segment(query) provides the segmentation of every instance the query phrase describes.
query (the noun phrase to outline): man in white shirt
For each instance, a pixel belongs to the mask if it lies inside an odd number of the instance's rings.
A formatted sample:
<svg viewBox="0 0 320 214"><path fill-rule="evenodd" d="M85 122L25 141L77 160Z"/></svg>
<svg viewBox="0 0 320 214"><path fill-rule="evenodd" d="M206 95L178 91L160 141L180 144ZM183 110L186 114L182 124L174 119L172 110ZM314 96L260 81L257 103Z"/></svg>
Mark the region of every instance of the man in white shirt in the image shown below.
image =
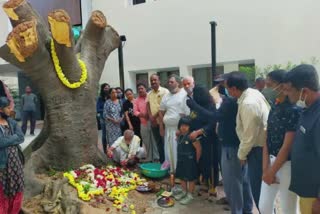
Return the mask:
<svg viewBox="0 0 320 214"><path fill-rule="evenodd" d="M189 115L190 111L186 104L186 99L187 93L183 88L179 88L181 81L179 77L175 75L171 75L168 80L168 88L170 93L163 97L160 106L160 110L159 114L160 118L160 132L161 136L164 136L165 148L165 160L169 161L170 165L170 171L173 175L175 172L177 161L177 149L176 134L178 123L180 118L185 115Z"/></svg>
<svg viewBox="0 0 320 214"><path fill-rule="evenodd" d="M236 122L236 131L240 141L238 152L238 158L243 166L248 163L248 168L252 193L256 205L257 207L259 203L262 175L262 150L263 146L266 141L266 130L267 122L270 106L262 94L257 90L249 88L246 76L240 72L233 72L228 75L227 88L230 95L238 99L238 110Z"/></svg>
<svg viewBox="0 0 320 214"><path fill-rule="evenodd" d="M123 166L130 166L134 165L137 161L145 156L145 149L142 147L140 147L140 138L133 134L135 133L131 130L127 130L124 132L124 136L119 137L112 145L108 150L107 153L110 158L112 157L115 162L119 163Z"/></svg>

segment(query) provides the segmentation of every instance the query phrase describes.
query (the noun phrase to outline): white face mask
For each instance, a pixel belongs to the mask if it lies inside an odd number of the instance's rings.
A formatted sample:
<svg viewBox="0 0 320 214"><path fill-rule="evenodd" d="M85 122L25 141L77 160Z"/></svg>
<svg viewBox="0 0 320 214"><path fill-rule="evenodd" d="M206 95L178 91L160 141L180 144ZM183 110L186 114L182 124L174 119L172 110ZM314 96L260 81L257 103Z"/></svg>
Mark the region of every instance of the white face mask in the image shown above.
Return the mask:
<svg viewBox="0 0 320 214"><path fill-rule="evenodd" d="M306 96L304 100L302 100L302 92L303 88L300 93L299 99L296 103L297 106L301 108L306 108L307 107L306 102Z"/></svg>

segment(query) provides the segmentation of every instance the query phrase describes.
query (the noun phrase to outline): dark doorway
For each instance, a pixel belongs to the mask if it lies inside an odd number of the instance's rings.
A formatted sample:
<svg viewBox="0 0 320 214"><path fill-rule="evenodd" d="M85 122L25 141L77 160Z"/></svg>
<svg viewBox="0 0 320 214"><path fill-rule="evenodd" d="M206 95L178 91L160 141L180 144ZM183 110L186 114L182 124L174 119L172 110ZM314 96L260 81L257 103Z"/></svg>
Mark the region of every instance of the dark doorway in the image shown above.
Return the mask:
<svg viewBox="0 0 320 214"><path fill-rule="evenodd" d="M25 90L26 86L30 86L32 88L32 92L36 95L37 95L38 100L37 107L37 116L36 114L37 120L43 120L44 118L45 111L44 104L41 97L39 92L37 88L34 86L29 78L21 72L18 72L18 76L19 94L20 99L21 97L25 92ZM22 110L22 105L20 109L20 114ZM20 119L22 118L17 118Z"/></svg>

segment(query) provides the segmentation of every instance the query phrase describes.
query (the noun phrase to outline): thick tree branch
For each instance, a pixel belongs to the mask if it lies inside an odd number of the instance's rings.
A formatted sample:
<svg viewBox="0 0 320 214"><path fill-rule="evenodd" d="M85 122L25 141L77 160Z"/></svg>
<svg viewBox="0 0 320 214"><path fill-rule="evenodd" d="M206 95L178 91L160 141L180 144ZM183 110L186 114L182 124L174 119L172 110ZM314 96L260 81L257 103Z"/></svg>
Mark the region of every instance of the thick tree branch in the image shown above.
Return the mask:
<svg viewBox="0 0 320 214"><path fill-rule="evenodd" d="M0 57L14 65L22 69L27 75L31 77L34 82L40 81L42 78L41 74L45 73L44 67L47 71L51 64L52 66L51 59L49 53L44 44L39 41L39 38L36 25L37 25L36 21L30 21L24 22L16 26L8 36L7 38L6 45L0 48ZM44 74L47 76L49 74Z"/></svg>
<svg viewBox="0 0 320 214"><path fill-rule="evenodd" d="M54 50L57 55L59 60L59 64L64 74L70 82L75 82L79 81L81 74L81 70L77 59L73 49L74 41L70 22L70 18L66 11L62 10L56 10L48 14L48 18L50 27L54 41Z"/></svg>
<svg viewBox="0 0 320 214"><path fill-rule="evenodd" d="M6 44L1 47L0 48L0 57L2 58L11 64L15 65L19 65L20 63L15 56L11 53L10 49L7 44Z"/></svg>
<svg viewBox="0 0 320 214"><path fill-rule="evenodd" d="M49 40L47 39L51 36L50 35L46 22L44 22L43 18L36 12L26 0L10 0L4 4L3 7L4 11L5 11L9 18L13 28L22 23L28 21L36 20L36 22L40 24L41 28L39 29L38 30L40 39Z"/></svg>
<svg viewBox="0 0 320 214"><path fill-rule="evenodd" d="M101 11L94 11L89 21L88 22L86 27L82 34L80 42L82 42L76 45L81 48L81 57L88 65L88 70L91 70L92 77L92 81L96 84L99 80L106 60L110 53L115 49L119 47L120 43L120 39L118 34L112 27L107 25L107 21L105 17Z"/></svg>

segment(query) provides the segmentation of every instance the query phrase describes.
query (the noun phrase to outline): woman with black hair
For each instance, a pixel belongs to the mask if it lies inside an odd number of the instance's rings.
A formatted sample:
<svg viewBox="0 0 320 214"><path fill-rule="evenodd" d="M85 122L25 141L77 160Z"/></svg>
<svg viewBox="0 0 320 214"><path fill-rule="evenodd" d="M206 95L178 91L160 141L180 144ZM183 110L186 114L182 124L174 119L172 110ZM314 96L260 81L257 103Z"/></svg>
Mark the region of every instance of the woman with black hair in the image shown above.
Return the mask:
<svg viewBox="0 0 320 214"><path fill-rule="evenodd" d="M103 150L105 154L107 147L106 126L105 121L103 117L103 112L105 101L108 99L110 86L108 83L103 83L100 88L100 95L97 101L96 108L97 112L97 116L100 123L100 127L102 131L102 140Z"/></svg>
<svg viewBox="0 0 320 214"><path fill-rule="evenodd" d="M111 88L110 87L109 92L110 99L109 99L105 102L103 115L106 122L107 140L107 141L110 147L122 134L120 127L120 124L123 119L122 112L121 102L120 101L117 97L117 93L115 88Z"/></svg>
<svg viewBox="0 0 320 214"><path fill-rule="evenodd" d="M10 111L10 104L9 100L5 97L0 97L0 214L19 214L22 205L23 195L23 185L24 181L23 170L23 163L24 161L22 153L20 149L19 144L23 143L24 139L24 135L21 130L16 121L9 117Z"/></svg>
<svg viewBox="0 0 320 214"><path fill-rule="evenodd" d="M133 104L135 100L134 98L132 89L129 88L125 90L125 95L127 99L123 104L123 110L125 118L125 122L124 129L125 130L129 129L134 131L134 134L140 137L141 140L140 129L140 119L136 116L134 114L133 108Z"/></svg>
<svg viewBox="0 0 320 214"><path fill-rule="evenodd" d="M12 97L8 88L4 83L4 82L0 80L0 97L5 97L9 100L10 104L9 107L12 113L13 110L14 112L14 102L13 97Z"/></svg>
<svg viewBox="0 0 320 214"><path fill-rule="evenodd" d="M121 111L121 116L124 116L123 105L124 104L126 100L124 90L120 87L116 87L115 89L117 94L117 98L119 99L122 110ZM126 122L124 119L122 122L121 120L120 126L122 134L124 134L125 129L126 130L125 126L125 122Z"/></svg>

